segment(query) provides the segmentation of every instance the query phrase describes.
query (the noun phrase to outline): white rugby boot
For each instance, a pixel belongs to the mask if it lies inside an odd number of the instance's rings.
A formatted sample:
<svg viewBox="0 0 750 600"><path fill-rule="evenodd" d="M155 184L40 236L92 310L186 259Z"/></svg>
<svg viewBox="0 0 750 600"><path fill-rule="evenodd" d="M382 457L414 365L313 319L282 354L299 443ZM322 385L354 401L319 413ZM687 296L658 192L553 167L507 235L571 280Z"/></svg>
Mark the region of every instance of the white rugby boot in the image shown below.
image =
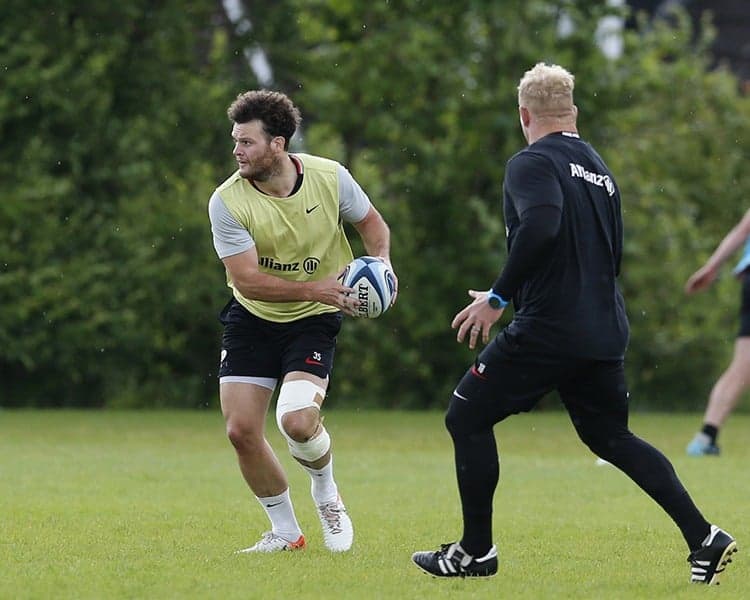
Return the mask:
<svg viewBox="0 0 750 600"><path fill-rule="evenodd" d="M303 534L295 541L291 542L269 531L263 534L262 538L253 546L237 551L236 554L253 553L264 553L277 552L289 550L301 550L305 548L306 544Z"/></svg>
<svg viewBox="0 0 750 600"><path fill-rule="evenodd" d="M353 541L353 526L340 496L338 496L336 500L317 505L317 511L322 526L324 541L327 548L334 552L340 552L347 551L351 548Z"/></svg>

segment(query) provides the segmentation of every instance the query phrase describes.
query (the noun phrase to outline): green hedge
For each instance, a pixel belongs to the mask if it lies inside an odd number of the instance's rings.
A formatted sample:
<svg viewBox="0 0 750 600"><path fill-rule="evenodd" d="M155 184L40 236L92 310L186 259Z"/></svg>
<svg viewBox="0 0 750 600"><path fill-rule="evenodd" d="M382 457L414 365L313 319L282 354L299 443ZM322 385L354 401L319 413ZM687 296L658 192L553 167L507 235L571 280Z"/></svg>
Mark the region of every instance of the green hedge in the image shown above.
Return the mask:
<svg viewBox="0 0 750 600"><path fill-rule="evenodd" d="M623 193L626 239L622 281L633 329L627 364L635 403L644 407L701 408L712 381L726 364L735 330L739 287L727 277L708 293L687 299L681 286L746 208L750 184L742 175L750 138L750 105L730 73L709 70L705 50L712 31L708 25L697 36L679 12L670 24L645 23L625 35L623 57L607 60L595 42L596 24L610 10L595 1L573 3L468 1L447 3L281 0L251 7L252 28L238 31L215 4L137 1L108 7L68 0L53 10L12 0L0 7L0 134L0 406L215 406L219 329L216 315L228 297L221 266L213 251L205 206L211 190L233 170L226 106L238 92L259 85L245 60L244 49L262 46L274 70L275 85L289 93L302 109L305 124L297 147L339 159L354 172L392 227L394 265L402 282L399 304L376 322L348 321L342 332L329 402L335 406L442 407L473 354L457 344L449 321L467 301L466 289L488 287L506 256L500 192L505 160L524 145L518 125L515 87L524 70L540 60L562 63L576 73L580 130L610 163Z"/></svg>

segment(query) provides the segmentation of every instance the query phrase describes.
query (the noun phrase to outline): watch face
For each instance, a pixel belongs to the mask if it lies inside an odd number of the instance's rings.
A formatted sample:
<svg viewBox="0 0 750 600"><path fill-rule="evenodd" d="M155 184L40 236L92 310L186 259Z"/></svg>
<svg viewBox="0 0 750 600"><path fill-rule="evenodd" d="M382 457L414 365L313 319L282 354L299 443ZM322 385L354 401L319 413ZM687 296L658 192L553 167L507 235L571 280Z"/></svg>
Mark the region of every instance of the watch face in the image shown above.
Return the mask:
<svg viewBox="0 0 750 600"><path fill-rule="evenodd" d="M491 307L497 309L501 307L501 305L499 299L495 297L489 297L488 301Z"/></svg>

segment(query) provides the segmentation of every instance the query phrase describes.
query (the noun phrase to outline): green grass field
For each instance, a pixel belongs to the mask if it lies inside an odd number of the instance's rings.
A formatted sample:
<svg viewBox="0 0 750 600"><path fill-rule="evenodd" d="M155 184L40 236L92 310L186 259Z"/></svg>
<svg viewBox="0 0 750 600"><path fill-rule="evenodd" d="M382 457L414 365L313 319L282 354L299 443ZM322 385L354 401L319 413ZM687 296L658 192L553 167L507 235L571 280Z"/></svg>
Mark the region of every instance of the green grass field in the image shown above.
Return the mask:
<svg viewBox="0 0 750 600"><path fill-rule="evenodd" d="M355 544L352 552L334 556L324 549L309 491L309 477L283 452L278 453L288 470L297 514L309 542L307 551L263 556L233 555L234 550L252 544L267 527L265 515L242 481L218 413L178 412L62 412L0 411L0 598L135 598L257 599L358 598L623 598L738 598L750 595L750 557L743 552L750 545L749 415L734 415L720 439L724 456L690 460L683 449L701 419L699 415L633 415L631 429L666 452L706 517L733 532L741 550L718 588L690 585L685 546L676 527L650 499L612 466L595 467L595 457L578 441L564 413L544 412L515 417L495 428L501 452L501 481L495 500L495 536L500 555L500 573L486 580L437 580L421 573L409 561L413 550L431 549L460 535L459 507L452 463L452 450L439 413L329 411L326 422L334 440L337 479L355 526ZM277 450L284 446L270 421L270 440Z"/></svg>

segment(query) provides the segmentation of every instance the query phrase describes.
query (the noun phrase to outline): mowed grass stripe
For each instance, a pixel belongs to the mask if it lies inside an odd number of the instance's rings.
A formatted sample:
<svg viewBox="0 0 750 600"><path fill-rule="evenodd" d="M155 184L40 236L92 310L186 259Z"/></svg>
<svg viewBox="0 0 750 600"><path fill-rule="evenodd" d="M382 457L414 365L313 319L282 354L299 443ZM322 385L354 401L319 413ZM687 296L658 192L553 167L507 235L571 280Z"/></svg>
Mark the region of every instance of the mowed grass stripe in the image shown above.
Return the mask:
<svg viewBox="0 0 750 600"><path fill-rule="evenodd" d="M337 480L356 527L353 552L334 556L324 549L306 475L290 458L271 418L268 423L268 434L288 472L297 515L308 539L308 551L281 555L235 556L233 551L254 542L268 528L265 516L243 483L218 412L148 412L0 411L0 598L451 598L697 598L707 590L688 584L687 554L677 528L650 499L612 466L596 467L594 456L578 441L565 413L542 412L514 417L495 427L501 454L501 480L495 500L495 536L500 555L500 572L494 579L475 581L435 580L421 573L409 563L413 550L430 549L460 536L460 511L452 462L452 449L440 412L329 411L325 422L333 437ZM737 536L740 552L713 597L740 598L750 586L744 548L750 537L747 470L750 416L734 415L720 438L724 456L695 460L684 456L684 447L700 421L700 415L635 415L630 419L633 430L667 453L704 514Z"/></svg>

